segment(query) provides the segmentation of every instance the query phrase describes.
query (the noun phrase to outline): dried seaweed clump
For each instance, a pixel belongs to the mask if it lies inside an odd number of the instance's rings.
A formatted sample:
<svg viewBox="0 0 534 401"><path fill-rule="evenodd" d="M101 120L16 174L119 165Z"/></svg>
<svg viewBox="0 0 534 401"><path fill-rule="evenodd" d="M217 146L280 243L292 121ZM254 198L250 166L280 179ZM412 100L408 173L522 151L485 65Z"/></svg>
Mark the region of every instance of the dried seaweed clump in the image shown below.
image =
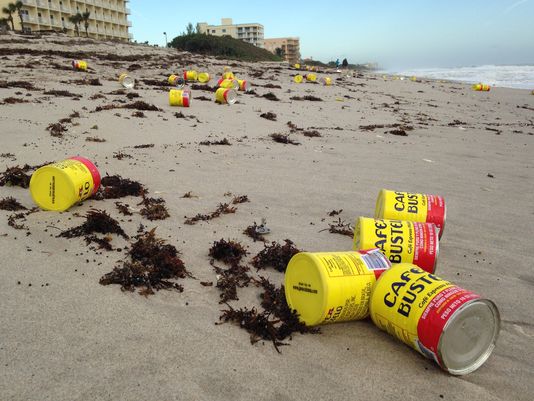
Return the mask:
<svg viewBox="0 0 534 401"><path fill-rule="evenodd" d="M270 92L267 93L261 96L271 101L280 101L280 100L274 93Z"/></svg>
<svg viewBox="0 0 534 401"><path fill-rule="evenodd" d="M207 140L199 142L199 145L207 146L214 145L226 145L231 146L232 144L227 138L223 138L222 140L213 141L209 141Z"/></svg>
<svg viewBox="0 0 534 401"><path fill-rule="evenodd" d="M292 257L301 251L295 247L293 242L286 238L284 246L274 241L270 244L272 245L265 244L265 248L258 253L252 260L252 265L258 269L263 269L269 266L271 266L280 272L285 272L287 265Z"/></svg>
<svg viewBox="0 0 534 401"><path fill-rule="evenodd" d="M49 125L45 130L49 131L51 136L56 137L63 137L65 131L66 133L67 129L63 124L59 123L53 123Z"/></svg>
<svg viewBox="0 0 534 401"><path fill-rule="evenodd" d="M239 196L234 196L234 198L232 200L232 204L238 204L250 202L250 201L247 195L241 195Z"/></svg>
<svg viewBox="0 0 534 401"><path fill-rule="evenodd" d="M322 99L311 95L306 95L302 97L298 96L294 96L290 98L290 100L303 101L305 100L310 101L322 101Z"/></svg>
<svg viewBox="0 0 534 401"><path fill-rule="evenodd" d="M248 274L249 270L249 267L237 264L234 264L230 267L226 269L216 266L212 261L210 262L217 274L217 282L216 287L221 291L220 296L220 303L225 303L231 300L239 300L237 293L237 288L242 288L248 286L252 279Z"/></svg>
<svg viewBox="0 0 534 401"><path fill-rule="evenodd" d="M314 130L305 130L301 133L305 136L308 137L322 137L322 135L318 132L320 131Z"/></svg>
<svg viewBox="0 0 534 401"><path fill-rule="evenodd" d="M223 214L231 214L236 212L237 208L233 207L226 203L220 203L216 210L208 214L200 214L200 213L193 217L189 218L186 217L185 224L191 225L195 225L199 221L208 221L221 216Z"/></svg>
<svg viewBox="0 0 534 401"><path fill-rule="evenodd" d="M254 240L254 242L258 241L265 242L265 237L261 234L259 233L258 229L260 226L259 227L255 221L252 225L248 226L242 233L248 236Z"/></svg>
<svg viewBox="0 0 534 401"><path fill-rule="evenodd" d="M93 198L100 200L105 199L116 199L128 196L143 196L146 191L142 184L138 182L123 178L118 175L108 176L102 178L100 188Z"/></svg>
<svg viewBox="0 0 534 401"><path fill-rule="evenodd" d="M4 172L0 173L0 186L19 186L23 188L28 188L30 182L31 176L25 173L30 170L34 168L26 164L22 167L16 166L12 167L8 167Z"/></svg>
<svg viewBox="0 0 534 401"><path fill-rule="evenodd" d="M144 205L140 212L142 216L150 220L162 220L170 217L167 209L165 205L165 201L161 198L154 198L144 197L143 201L140 204Z"/></svg>
<svg viewBox="0 0 534 401"><path fill-rule="evenodd" d="M122 108L129 109L133 109L143 111L159 111L161 110L157 107L153 105L147 103L143 101L138 101L122 106Z"/></svg>
<svg viewBox="0 0 534 401"><path fill-rule="evenodd" d="M269 136L276 142L279 143L296 145L300 145L300 143L289 138L289 135L278 133L274 133Z"/></svg>
<svg viewBox="0 0 534 401"><path fill-rule="evenodd" d="M113 233L121 236L126 239L130 238L122 229L117 221L107 214L107 212L101 210L91 209L86 214L86 221L81 225L64 231L58 235L58 237L73 238L83 236L88 236L95 233L106 234L111 234Z"/></svg>
<svg viewBox="0 0 534 401"><path fill-rule="evenodd" d="M346 223L340 218L338 218L337 222L332 223L330 224L328 229L320 230L323 231L328 230L330 233L334 233L344 235L352 238L354 235L354 230L350 223Z"/></svg>
<svg viewBox="0 0 534 401"><path fill-rule="evenodd" d="M407 132L405 130L401 129L396 129L394 130L386 131L387 134L390 134L398 136L408 136Z"/></svg>
<svg viewBox="0 0 534 401"><path fill-rule="evenodd" d="M277 120L277 116L276 114L271 112L266 112L268 113L264 113L260 114L260 117L271 121L275 121Z"/></svg>
<svg viewBox="0 0 534 401"><path fill-rule="evenodd" d="M15 213L9 216L8 219L8 225L15 229L19 230L28 229L23 223L19 223L19 221L26 221L26 217L31 214L36 212L39 211L39 208L33 208L29 210L24 212Z"/></svg>
<svg viewBox="0 0 534 401"><path fill-rule="evenodd" d="M296 332L305 333L318 333L320 329L307 327L304 323L300 322L295 311L291 311L287 305L284 294L284 287L277 288L267 280L263 278L260 283L264 289L264 293L261 294L263 310L259 311L254 307L250 309L246 308L235 309L228 305L229 309L223 311L219 319L223 323L230 321L238 324L250 334L250 341L252 345L261 340L265 340L272 341L276 351L280 353L279 346L287 345L289 344L283 341L287 338L291 339L292 333Z"/></svg>
<svg viewBox="0 0 534 401"><path fill-rule="evenodd" d="M0 210L15 211L23 210L27 210L27 208L22 205L19 201L12 197L8 197L0 199Z"/></svg>
<svg viewBox="0 0 534 401"><path fill-rule="evenodd" d="M59 97L81 97L81 95L77 94L64 90L49 90L42 93L45 95L49 95Z"/></svg>
<svg viewBox="0 0 534 401"><path fill-rule="evenodd" d="M137 241L133 243L128 253L131 259L122 263L122 266L117 266L110 272L101 277L100 284L104 285L117 284L121 285L122 291L129 291L133 292L136 288L141 287L140 294L145 296L154 294L154 290L167 289L172 290L183 291L183 287L179 284L171 280L180 278L191 277L190 273L187 271L178 251L173 245L166 244L164 240L160 239L155 236L155 228L150 231L143 233L137 237Z"/></svg>
<svg viewBox="0 0 534 401"><path fill-rule="evenodd" d="M246 249L238 242L230 240L227 241L223 239L215 242L209 251L209 254L213 259L218 260L231 265L236 265L240 262L243 257L247 255Z"/></svg>

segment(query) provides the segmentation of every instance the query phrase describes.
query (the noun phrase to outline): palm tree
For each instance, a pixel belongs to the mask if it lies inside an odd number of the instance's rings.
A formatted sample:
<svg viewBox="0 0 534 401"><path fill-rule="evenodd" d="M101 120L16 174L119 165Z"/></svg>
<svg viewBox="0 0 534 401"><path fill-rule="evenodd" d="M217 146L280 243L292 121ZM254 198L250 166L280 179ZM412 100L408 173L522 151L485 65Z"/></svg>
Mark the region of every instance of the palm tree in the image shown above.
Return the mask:
<svg viewBox="0 0 534 401"><path fill-rule="evenodd" d="M81 15L81 19L84 23L85 33L86 31L86 36L88 37L89 19L91 13L86 9L86 11L82 14Z"/></svg>
<svg viewBox="0 0 534 401"><path fill-rule="evenodd" d="M77 35L77 36L81 36L79 34L79 25L83 19L81 14L79 13L76 14L71 16L70 15L68 19L73 25L74 23L74 28Z"/></svg>
<svg viewBox="0 0 534 401"><path fill-rule="evenodd" d="M9 21L11 23L11 27L13 31L15 30L14 26L14 22L12 14L16 11L15 4L11 3L10 2L7 6L2 9L2 11L4 14L8 14L7 21Z"/></svg>
<svg viewBox="0 0 534 401"><path fill-rule="evenodd" d="M24 7L24 6L23 2L19 0L14 3L14 6L20 19L21 29L23 32L24 30L24 24L22 11L22 7Z"/></svg>

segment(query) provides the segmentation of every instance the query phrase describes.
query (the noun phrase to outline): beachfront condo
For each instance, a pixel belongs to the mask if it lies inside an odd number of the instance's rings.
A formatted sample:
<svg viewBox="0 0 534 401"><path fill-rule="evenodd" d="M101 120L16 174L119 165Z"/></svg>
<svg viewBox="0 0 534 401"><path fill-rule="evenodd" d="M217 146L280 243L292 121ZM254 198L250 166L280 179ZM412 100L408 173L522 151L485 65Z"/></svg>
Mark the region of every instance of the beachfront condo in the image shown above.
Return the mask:
<svg viewBox="0 0 534 401"><path fill-rule="evenodd" d="M126 6L127 0L22 0L24 5L21 12L25 30L34 32L48 30L63 31L72 36L76 35L74 25L69 21L69 17L78 13L89 12L87 36L97 39L110 39L128 41L132 39L132 35L127 31L132 24L127 18L131 10ZM12 14L15 29L21 30L20 17L16 12ZM14 0L0 0L0 9L7 7L9 3L14 3ZM85 25L83 21L79 25L80 36L86 36ZM9 16L3 12L2 17Z"/></svg>
<svg viewBox="0 0 534 401"><path fill-rule="evenodd" d="M301 57L300 52L300 41L298 37L286 37L284 38L270 38L264 40L264 45L265 49L269 51L282 57L291 64L298 63Z"/></svg>
<svg viewBox="0 0 534 401"><path fill-rule="evenodd" d="M230 18L221 18L221 25L208 25L207 23L203 22L197 24L199 32L217 36L221 36L228 35L236 39L239 39L252 44L263 49L264 45L264 29L263 25L257 23L241 24L233 24L233 20Z"/></svg>

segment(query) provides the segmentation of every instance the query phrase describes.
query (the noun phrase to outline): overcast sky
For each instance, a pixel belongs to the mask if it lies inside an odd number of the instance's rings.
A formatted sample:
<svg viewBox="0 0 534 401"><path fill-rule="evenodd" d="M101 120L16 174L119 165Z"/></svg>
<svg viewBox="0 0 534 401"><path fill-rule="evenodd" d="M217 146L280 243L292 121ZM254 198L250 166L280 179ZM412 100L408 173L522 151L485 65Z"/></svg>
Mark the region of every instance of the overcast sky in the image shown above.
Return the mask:
<svg viewBox="0 0 534 401"><path fill-rule="evenodd" d="M136 41L164 45L165 41L163 31L167 32L169 40L183 32L188 22L197 23L219 24L222 17L233 18L234 23L259 23L264 25L265 37L300 36L302 56L325 61L346 58L352 63L361 63L375 61L385 68L440 67L466 66L489 64L534 64L534 0L403 0L303 1L285 0L213 1L131 0L130 5L132 26L131 31Z"/></svg>

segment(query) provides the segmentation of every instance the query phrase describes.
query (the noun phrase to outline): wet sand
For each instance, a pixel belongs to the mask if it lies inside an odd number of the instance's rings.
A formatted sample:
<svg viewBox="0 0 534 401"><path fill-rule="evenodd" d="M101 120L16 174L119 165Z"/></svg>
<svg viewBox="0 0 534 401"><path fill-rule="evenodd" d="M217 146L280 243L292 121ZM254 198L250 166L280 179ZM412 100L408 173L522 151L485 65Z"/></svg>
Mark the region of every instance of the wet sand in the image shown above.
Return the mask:
<svg viewBox="0 0 534 401"><path fill-rule="evenodd" d="M366 73L348 79L331 72L335 85L295 84L290 77L297 72L277 63L244 63L212 59L171 50L51 36L35 39L0 35L0 171L19 165L37 165L79 154L96 162L102 175L117 175L141 182L153 197L162 197L170 217L152 221L141 215L141 197L87 201L63 213L38 211L27 216L22 230L8 225L8 217L17 212L0 211L0 290L3 296L0 305L0 392L2 400L246 400L357 399L380 400L530 400L534 391L534 339L532 250L534 97L526 90L494 88L489 92L472 92L469 85L448 82L399 80ZM464 377L454 377L377 328L369 320L324 326L319 334L295 335L278 353L269 340L251 344L249 333L232 323L216 325L223 309L218 288L199 284L218 281L208 253L215 240L238 240L247 250L246 264L265 246L243 234L243 229L264 218L272 232L266 237L269 242L290 239L298 249L310 251L350 250L352 238L324 230L339 220L353 224L357 216L372 216L377 193L383 188L444 195L448 208L447 224L441 243L437 274L496 302L503 323L495 352L479 370ZM180 258L193 277L177 279L184 291L161 290L149 296L99 284L99 279L124 261L132 241L111 233L113 251L97 250L82 238L56 237L63 231L82 224L89 209L105 210L133 239L141 224L182 252ZM194 90L191 108L173 108L168 105L166 77L189 66L219 77L225 65L231 65L236 76L251 80L256 95L241 93L233 106L215 104L211 91ZM185 219L214 211L220 205L245 194L250 201L234 205L235 212L191 225ZM228 301L233 308L260 306L258 287L237 288L239 301ZM0 198L13 197L28 209L34 206L27 188L2 186ZM139 82L134 90L119 94L118 74L127 70ZM283 282L283 272L251 269L251 277L265 276L278 285ZM89 72L74 72L69 65L73 57L88 60ZM122 108L138 100L157 107L159 111ZM288 135L297 145L274 142L271 134ZM115 201L129 205L132 217L120 214ZM51 124L61 124L59 136L52 136ZM319 97L322 101L290 100L306 96ZM321 136L305 136L304 131L318 131ZM262 97L273 92L279 102ZM330 211L343 209L339 216L329 216Z"/></svg>

